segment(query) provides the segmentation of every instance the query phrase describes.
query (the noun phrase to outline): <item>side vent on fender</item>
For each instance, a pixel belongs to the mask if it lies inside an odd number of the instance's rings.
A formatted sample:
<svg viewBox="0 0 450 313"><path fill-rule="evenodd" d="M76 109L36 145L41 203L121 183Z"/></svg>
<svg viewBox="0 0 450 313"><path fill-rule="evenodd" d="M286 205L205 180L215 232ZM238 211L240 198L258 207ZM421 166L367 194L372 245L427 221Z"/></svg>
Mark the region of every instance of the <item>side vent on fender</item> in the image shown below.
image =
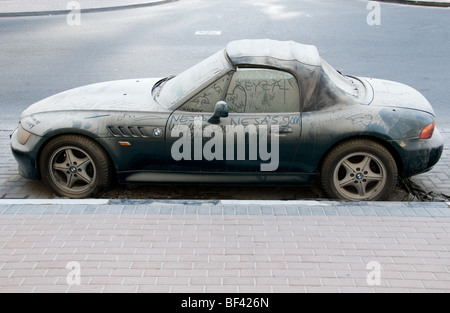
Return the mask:
<svg viewBox="0 0 450 313"><path fill-rule="evenodd" d="M108 126L108 129L110 132L114 137L127 138L147 138L151 137L152 133L147 131L146 127L132 126Z"/></svg>

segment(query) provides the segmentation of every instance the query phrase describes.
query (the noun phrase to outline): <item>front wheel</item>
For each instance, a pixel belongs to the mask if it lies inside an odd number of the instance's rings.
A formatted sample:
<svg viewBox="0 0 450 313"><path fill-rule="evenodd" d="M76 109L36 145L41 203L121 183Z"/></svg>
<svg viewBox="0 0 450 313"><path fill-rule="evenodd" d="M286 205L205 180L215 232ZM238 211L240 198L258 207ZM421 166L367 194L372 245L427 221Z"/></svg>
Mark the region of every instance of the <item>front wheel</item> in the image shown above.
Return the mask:
<svg viewBox="0 0 450 313"><path fill-rule="evenodd" d="M51 187L55 194L62 197L75 198L85 198L94 196L108 187L111 180L111 175L109 158L97 143L85 137L77 135L65 135L56 138L47 144L42 153L40 159L40 171L44 182Z"/></svg>
<svg viewBox="0 0 450 313"><path fill-rule="evenodd" d="M327 195L334 198L351 201L370 201L385 200L396 185L398 172L396 164L394 159L388 150L380 144L370 140L353 140L341 144L332 150L324 160L321 171L321 180L322 186Z"/></svg>

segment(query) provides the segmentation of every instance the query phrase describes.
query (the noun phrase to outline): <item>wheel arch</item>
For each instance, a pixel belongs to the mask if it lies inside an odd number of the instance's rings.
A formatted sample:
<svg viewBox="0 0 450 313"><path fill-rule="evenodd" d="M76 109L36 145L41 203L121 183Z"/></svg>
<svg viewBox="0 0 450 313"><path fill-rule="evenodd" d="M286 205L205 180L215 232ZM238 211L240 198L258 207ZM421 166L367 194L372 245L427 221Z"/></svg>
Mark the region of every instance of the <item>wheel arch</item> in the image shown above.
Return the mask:
<svg viewBox="0 0 450 313"><path fill-rule="evenodd" d="M376 136L366 135L357 135L355 136L347 137L337 141L327 149L325 153L322 156L318 164L318 169L317 174L320 175L322 171L323 164L328 155L337 147L342 144L348 142L355 140L369 140L377 143L381 145L389 151L391 155L394 159L396 164L399 176L403 176L404 170L404 166L403 161L399 153L394 146L385 139Z"/></svg>
<svg viewBox="0 0 450 313"><path fill-rule="evenodd" d="M74 129L57 129L59 130L46 134L43 141L38 150L36 161L36 167L38 179L42 179L42 174L40 171L40 167L39 165L41 161L41 156L43 151L48 144L55 139L64 136L79 136L84 137L96 143L98 147L102 149L103 153L107 156L110 163L110 169L114 171L112 176L117 179L117 172L114 160L112 159L111 155L106 147L91 133L87 131L78 130L74 133Z"/></svg>

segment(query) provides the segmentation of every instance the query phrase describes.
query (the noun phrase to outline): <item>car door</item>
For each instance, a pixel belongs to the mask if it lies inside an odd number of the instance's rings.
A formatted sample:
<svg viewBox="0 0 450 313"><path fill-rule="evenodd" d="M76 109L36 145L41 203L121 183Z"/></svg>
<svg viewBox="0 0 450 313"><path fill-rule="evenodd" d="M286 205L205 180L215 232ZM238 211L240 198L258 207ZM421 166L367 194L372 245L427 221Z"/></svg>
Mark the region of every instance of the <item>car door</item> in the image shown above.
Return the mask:
<svg viewBox="0 0 450 313"><path fill-rule="evenodd" d="M228 88L225 100L229 109L229 117L221 119L221 124L225 124L228 128L225 142L226 158L226 171L231 172L268 174L268 172L288 173L297 152L301 130L299 91L298 83L293 75L287 72L264 68L238 68L232 78ZM234 142L230 139L234 137Z"/></svg>
<svg viewBox="0 0 450 313"><path fill-rule="evenodd" d="M301 121L299 109L299 89L295 77L288 72L261 68L243 68L224 76L207 87L173 112L168 121L166 140L166 149L169 153L168 162L171 170L185 172L260 173L269 172L289 172L296 153L301 130ZM222 117L218 124L211 123L210 119L214 113L216 103L224 99L230 113L226 117Z"/></svg>
<svg viewBox="0 0 450 313"><path fill-rule="evenodd" d="M208 133L212 126L208 121L214 113L216 103L224 99L231 74L227 74L222 77L192 97L185 103L172 113L168 120L167 126L166 143L166 151L169 153L168 158L168 163L170 170L182 172L226 172L226 164L223 156L218 155L222 148L222 142L224 137L221 126L216 126L216 132L212 132ZM219 145L210 148L213 139L219 139ZM213 151L214 156L210 156L211 153L205 152L210 147L209 152Z"/></svg>

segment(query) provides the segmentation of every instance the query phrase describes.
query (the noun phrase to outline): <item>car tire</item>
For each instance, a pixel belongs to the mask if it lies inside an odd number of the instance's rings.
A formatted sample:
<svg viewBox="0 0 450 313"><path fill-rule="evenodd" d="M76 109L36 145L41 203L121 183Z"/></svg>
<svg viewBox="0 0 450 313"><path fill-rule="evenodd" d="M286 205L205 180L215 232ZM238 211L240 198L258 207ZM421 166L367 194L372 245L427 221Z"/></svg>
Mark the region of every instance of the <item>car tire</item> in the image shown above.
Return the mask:
<svg viewBox="0 0 450 313"><path fill-rule="evenodd" d="M390 152L383 145L371 140L358 139L345 142L337 146L330 151L325 158L322 164L320 175L321 184L324 190L329 197L348 201L377 201L387 199L397 182L398 171L396 163Z"/></svg>
<svg viewBox="0 0 450 313"><path fill-rule="evenodd" d="M97 195L108 187L112 178L111 167L109 159L107 155L101 147L94 141L86 137L78 135L63 135L52 140L46 145L41 154L39 163L40 167L40 172L44 183L51 187L54 192L57 196L77 199L93 197Z"/></svg>

